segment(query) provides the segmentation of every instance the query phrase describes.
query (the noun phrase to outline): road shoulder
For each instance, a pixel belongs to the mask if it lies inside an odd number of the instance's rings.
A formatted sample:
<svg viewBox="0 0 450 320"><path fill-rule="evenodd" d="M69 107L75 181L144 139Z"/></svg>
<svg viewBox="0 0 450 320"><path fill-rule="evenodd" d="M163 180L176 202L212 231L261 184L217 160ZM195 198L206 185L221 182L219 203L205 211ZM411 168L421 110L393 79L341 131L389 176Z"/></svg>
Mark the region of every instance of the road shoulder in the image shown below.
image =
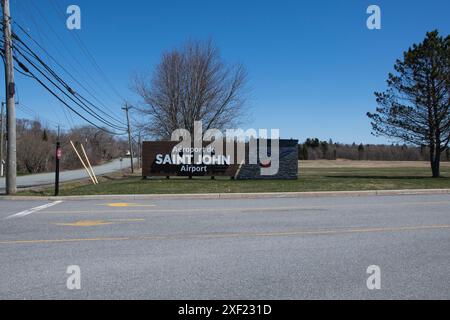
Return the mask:
<svg viewBox="0 0 450 320"><path fill-rule="evenodd" d="M42 196L0 196L0 200L19 200L23 201L32 200L34 201L39 200L54 201L61 200L72 201L95 200L113 200L117 199L126 200L168 200L175 199L179 200L186 199L194 200L223 199L260 199L283 198L300 198L323 197L349 197L372 196L416 195L431 195L450 194L450 189L407 189L405 190L380 190L358 191L332 191L310 192L295 192L273 193L221 193L199 194L162 194L110 195L95 195L73 196L56 197Z"/></svg>

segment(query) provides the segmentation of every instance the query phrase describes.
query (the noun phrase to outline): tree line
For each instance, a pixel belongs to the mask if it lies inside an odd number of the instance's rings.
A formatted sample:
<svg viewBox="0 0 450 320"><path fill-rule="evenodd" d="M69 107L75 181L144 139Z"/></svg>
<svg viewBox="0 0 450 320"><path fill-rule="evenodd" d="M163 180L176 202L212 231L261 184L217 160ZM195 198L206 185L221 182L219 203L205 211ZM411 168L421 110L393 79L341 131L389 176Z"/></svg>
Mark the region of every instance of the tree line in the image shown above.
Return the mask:
<svg viewBox="0 0 450 320"><path fill-rule="evenodd" d="M56 152L55 148L58 138L58 131L43 125L39 120L17 119L17 169L19 174L28 174L54 171ZM70 145L70 140L77 144L82 143L92 165L97 165L120 157L124 155L128 149L126 141L96 128L91 126L82 126L73 128L67 131L60 132L59 139L61 143L63 154L62 152L61 166L62 170L68 170L81 168L82 166L77 156Z"/></svg>
<svg viewBox="0 0 450 320"><path fill-rule="evenodd" d="M339 159L369 161L429 161L429 148L425 145L417 147L412 145L400 144L359 144L355 143L349 144L335 142L331 139L327 141L316 138L308 138L298 146L299 150L299 160L334 160ZM57 130L53 130L42 124L39 120L20 119L17 121L18 173L23 174L50 172L54 170L55 158L55 148L58 135ZM77 169L82 167L70 144L70 140L77 144L83 143L92 165L97 165L124 156L128 149L127 141L100 130L91 126L83 126L74 128L66 132L60 132L60 139L62 145L63 153L61 164L63 170ZM450 149L441 155L441 161L450 161Z"/></svg>
<svg viewBox="0 0 450 320"><path fill-rule="evenodd" d="M366 161L429 161L429 148L425 145L419 146L400 144L361 144L354 143L350 144L336 143L331 140L327 141L322 141L317 138L308 138L298 146L299 150L299 160L333 160L340 159ZM441 156L441 161L450 161L450 150L448 149Z"/></svg>

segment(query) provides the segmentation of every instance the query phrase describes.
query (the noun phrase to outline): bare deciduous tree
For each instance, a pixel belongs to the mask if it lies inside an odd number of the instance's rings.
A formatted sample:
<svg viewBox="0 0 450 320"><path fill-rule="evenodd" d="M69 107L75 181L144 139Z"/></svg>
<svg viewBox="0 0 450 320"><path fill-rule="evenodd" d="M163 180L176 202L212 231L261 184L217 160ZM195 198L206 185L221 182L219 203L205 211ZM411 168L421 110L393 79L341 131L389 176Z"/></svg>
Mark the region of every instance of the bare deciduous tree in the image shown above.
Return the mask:
<svg viewBox="0 0 450 320"><path fill-rule="evenodd" d="M246 72L242 65L228 66L221 59L218 48L210 42L188 42L180 49L173 50L164 54L160 63L153 74L141 73L133 75L132 89L142 98L142 105L140 110L146 122L142 123L148 134L157 139L170 139L171 135L174 130L182 128L194 132L194 121L203 121L204 131L212 128L220 130L238 125L239 121L243 119L245 98Z"/></svg>
<svg viewBox="0 0 450 320"><path fill-rule="evenodd" d="M17 119L17 139L18 173L37 173L46 172L54 170L55 158L55 150L57 138L57 132L41 124L40 120ZM72 149L69 141L83 144L92 165L97 165L124 155L127 147L126 141L118 138L97 128L91 126L75 127L69 131L61 132L59 141L60 140L63 151L63 156L61 164L61 168L64 170L81 168L81 164L78 158Z"/></svg>
<svg viewBox="0 0 450 320"><path fill-rule="evenodd" d="M49 134L38 121L25 120L17 119L17 143L18 171L22 173L37 173L46 171L49 165L49 157L52 153L51 150L53 139L49 135Z"/></svg>

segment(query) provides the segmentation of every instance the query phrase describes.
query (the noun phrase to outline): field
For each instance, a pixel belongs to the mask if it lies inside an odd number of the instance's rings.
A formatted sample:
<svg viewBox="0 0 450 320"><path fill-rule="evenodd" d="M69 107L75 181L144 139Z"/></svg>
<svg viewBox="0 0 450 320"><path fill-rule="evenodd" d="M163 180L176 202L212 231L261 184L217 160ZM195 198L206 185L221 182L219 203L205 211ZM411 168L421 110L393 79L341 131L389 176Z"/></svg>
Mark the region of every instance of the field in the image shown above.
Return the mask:
<svg viewBox="0 0 450 320"><path fill-rule="evenodd" d="M227 178L219 178L212 180L205 178L196 178L189 180L185 178L159 179L142 180L138 174L133 176L121 174L117 174L101 177L99 185L95 186L85 181L64 184L61 188L61 196L76 195L94 195L107 194L111 195L128 194L187 194L210 193L229 193L282 192L333 191L372 190L423 189L435 189L450 188L450 163L442 163L442 178L434 179L430 177L430 170L427 163L421 162L377 162L336 160L338 161L308 161L299 163L300 175L299 180L285 181L278 180L270 181L234 181ZM46 188L38 190L30 190L22 192L21 195L53 195L53 188Z"/></svg>
<svg viewBox="0 0 450 320"><path fill-rule="evenodd" d="M357 161L341 159L336 160L323 160L303 161L299 162L299 167L302 168L418 168L429 169L430 166L429 162L423 161ZM450 168L450 162L442 162L441 165L444 168Z"/></svg>

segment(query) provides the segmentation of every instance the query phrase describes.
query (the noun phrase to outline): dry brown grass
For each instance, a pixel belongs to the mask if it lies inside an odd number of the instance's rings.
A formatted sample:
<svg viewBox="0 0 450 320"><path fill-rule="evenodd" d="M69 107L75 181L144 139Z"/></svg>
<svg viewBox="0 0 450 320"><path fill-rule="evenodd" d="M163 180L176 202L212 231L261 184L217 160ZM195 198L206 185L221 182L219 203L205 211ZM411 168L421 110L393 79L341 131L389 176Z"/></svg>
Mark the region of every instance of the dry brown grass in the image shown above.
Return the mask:
<svg viewBox="0 0 450 320"><path fill-rule="evenodd" d="M299 161L299 166L303 168L405 168L409 167L414 168L429 168L430 166L429 162L421 161L357 161L351 160L339 159L337 160L319 160L303 161ZM442 162L441 165L443 167L450 167L450 162Z"/></svg>

